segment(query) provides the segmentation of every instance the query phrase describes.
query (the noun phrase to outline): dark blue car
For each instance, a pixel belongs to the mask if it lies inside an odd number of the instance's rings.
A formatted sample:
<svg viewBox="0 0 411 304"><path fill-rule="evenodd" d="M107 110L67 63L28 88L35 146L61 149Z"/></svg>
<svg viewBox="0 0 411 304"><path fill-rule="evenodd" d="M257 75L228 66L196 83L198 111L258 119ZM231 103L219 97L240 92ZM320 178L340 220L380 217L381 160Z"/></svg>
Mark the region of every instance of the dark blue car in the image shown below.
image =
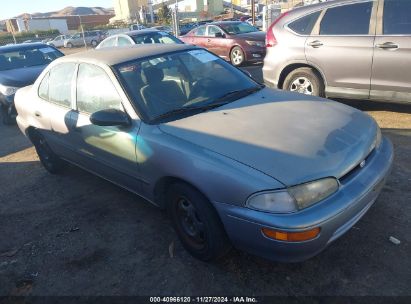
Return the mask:
<svg viewBox="0 0 411 304"><path fill-rule="evenodd" d="M42 43L31 43L29 44L19 44L0 47L0 103L4 124L13 124L15 121L16 113L14 105L14 95L18 88L33 84L37 77L50 62L65 55L53 47Z"/></svg>

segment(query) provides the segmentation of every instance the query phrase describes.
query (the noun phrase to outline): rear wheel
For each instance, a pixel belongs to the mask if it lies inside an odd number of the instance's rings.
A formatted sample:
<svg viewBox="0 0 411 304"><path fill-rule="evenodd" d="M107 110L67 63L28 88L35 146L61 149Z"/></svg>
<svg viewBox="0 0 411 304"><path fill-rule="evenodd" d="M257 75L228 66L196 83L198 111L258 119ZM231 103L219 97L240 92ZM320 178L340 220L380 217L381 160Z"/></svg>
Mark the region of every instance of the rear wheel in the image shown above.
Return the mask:
<svg viewBox="0 0 411 304"><path fill-rule="evenodd" d="M308 95L318 96L323 97L324 95L324 85L322 80L318 73L311 68L305 67L301 68L297 68L288 74L284 81L283 89Z"/></svg>
<svg viewBox="0 0 411 304"><path fill-rule="evenodd" d="M222 256L227 253L231 246L226 235L224 228L216 212L209 201L200 193L189 185L182 183L176 183L169 188L167 195L167 210L172 221L174 227L184 247L190 254L199 259L205 261L213 260Z"/></svg>
<svg viewBox="0 0 411 304"><path fill-rule="evenodd" d="M96 47L98 43L97 42L96 40L92 40L91 43L92 46L95 47Z"/></svg>
<svg viewBox="0 0 411 304"><path fill-rule="evenodd" d="M230 53L230 59L231 63L235 66L239 66L243 64L245 60L245 56L243 50L239 47L237 46L233 48Z"/></svg>
<svg viewBox="0 0 411 304"><path fill-rule="evenodd" d="M67 42L67 47L69 48L73 48L73 44L69 42L68 44Z"/></svg>
<svg viewBox="0 0 411 304"><path fill-rule="evenodd" d="M47 143L43 135L38 132L33 132L30 137L34 145L39 158L42 164L47 171L53 174L57 174L63 170L66 164L58 155L53 152Z"/></svg>

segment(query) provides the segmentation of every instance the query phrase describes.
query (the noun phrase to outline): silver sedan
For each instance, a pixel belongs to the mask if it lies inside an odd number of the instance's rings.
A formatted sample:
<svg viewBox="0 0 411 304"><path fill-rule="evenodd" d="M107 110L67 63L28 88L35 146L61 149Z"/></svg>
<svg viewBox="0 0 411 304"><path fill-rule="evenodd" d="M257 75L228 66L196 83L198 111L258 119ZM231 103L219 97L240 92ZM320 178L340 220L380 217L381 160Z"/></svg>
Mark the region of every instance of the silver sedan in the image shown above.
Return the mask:
<svg viewBox="0 0 411 304"><path fill-rule="evenodd" d="M19 90L16 95L17 121L21 131L33 142L43 166L51 173L61 173L67 162L75 164L139 195L154 204L167 210L182 244L194 256L203 260L210 260L225 254L231 245L270 259L282 261L300 261L314 256L352 227L375 202L392 165L393 149L389 140L383 137L376 122L367 114L336 102L300 94L268 89L225 61L205 50L194 46L171 44L95 50L64 57L53 62L40 76L34 85Z"/></svg>

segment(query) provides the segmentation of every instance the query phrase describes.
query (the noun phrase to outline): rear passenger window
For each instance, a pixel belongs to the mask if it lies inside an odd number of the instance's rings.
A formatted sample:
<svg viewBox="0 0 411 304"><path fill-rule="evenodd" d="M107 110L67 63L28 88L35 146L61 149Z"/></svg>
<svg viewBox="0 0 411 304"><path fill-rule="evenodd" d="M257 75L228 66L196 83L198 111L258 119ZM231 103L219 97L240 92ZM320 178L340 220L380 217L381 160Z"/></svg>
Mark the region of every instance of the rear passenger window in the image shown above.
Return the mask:
<svg viewBox="0 0 411 304"><path fill-rule="evenodd" d="M194 33L195 36L204 36L205 34L206 28L205 26L201 26L197 28Z"/></svg>
<svg viewBox="0 0 411 304"><path fill-rule="evenodd" d="M71 107L71 86L74 73L76 65L75 63L63 63L51 69L49 79L49 101L57 104L62 106Z"/></svg>
<svg viewBox="0 0 411 304"><path fill-rule="evenodd" d="M385 0L384 5L383 31L384 35L407 35L411 34L411 0Z"/></svg>
<svg viewBox="0 0 411 304"><path fill-rule="evenodd" d="M81 64L79 68L77 82L77 109L82 112L91 113L106 109L121 109L121 103L120 98L111 80L102 68L89 64Z"/></svg>
<svg viewBox="0 0 411 304"><path fill-rule="evenodd" d="M48 91L49 85L49 74L48 72L41 82L39 87L38 92L39 97L47 101L49 100L49 95Z"/></svg>
<svg viewBox="0 0 411 304"><path fill-rule="evenodd" d="M131 45L130 41L127 38L123 37L118 37L118 46L126 46Z"/></svg>
<svg viewBox="0 0 411 304"><path fill-rule="evenodd" d="M311 32L320 14L320 10L316 12L300 18L292 22L288 25L289 28L298 34L303 35L309 35Z"/></svg>
<svg viewBox="0 0 411 304"><path fill-rule="evenodd" d="M320 29L320 35L368 35L373 2L366 2L364 3L360 3L341 6L327 9L327 10L321 22Z"/></svg>

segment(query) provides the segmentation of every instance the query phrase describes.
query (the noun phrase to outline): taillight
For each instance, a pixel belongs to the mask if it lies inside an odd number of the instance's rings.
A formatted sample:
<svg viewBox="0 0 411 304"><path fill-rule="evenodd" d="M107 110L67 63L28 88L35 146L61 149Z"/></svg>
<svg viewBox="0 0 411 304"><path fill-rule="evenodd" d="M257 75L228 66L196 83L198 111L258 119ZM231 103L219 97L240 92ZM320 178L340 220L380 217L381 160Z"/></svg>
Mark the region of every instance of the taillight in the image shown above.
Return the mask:
<svg viewBox="0 0 411 304"><path fill-rule="evenodd" d="M273 32L273 28L280 20L281 19L289 13L286 12L281 14L280 14L276 20L271 24L267 31L266 38L266 47L272 47L276 45L277 43L276 37L275 36Z"/></svg>

